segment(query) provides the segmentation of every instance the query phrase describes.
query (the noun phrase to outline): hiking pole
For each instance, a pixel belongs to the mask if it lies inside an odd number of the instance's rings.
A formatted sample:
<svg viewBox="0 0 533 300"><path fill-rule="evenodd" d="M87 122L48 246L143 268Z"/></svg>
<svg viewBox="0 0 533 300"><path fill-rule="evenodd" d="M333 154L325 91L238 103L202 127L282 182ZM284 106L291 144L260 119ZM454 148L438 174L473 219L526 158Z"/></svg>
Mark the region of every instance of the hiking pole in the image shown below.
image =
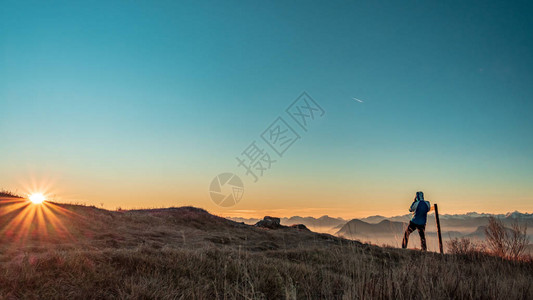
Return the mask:
<svg viewBox="0 0 533 300"><path fill-rule="evenodd" d="M441 233L440 223L438 211L438 207L437 204L434 204L435 214L437 228L438 234L439 245L440 253L443 254L443 249Z"/></svg>

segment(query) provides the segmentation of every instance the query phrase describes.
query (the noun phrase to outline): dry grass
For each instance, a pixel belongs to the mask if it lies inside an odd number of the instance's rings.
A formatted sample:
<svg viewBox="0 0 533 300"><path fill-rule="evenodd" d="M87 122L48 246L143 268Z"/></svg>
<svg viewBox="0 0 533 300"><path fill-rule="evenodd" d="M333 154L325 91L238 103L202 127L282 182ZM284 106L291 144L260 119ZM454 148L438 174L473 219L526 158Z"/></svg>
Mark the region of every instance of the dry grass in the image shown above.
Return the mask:
<svg viewBox="0 0 533 300"><path fill-rule="evenodd" d="M22 196L7 190L2 189L1 191L0 189L0 198L22 198Z"/></svg>
<svg viewBox="0 0 533 300"><path fill-rule="evenodd" d="M456 238L449 240L446 244L447 248L447 252L456 255L471 256L469 257L485 256L489 254L487 250L487 246L485 244L478 241L472 241L471 239L462 237L464 238Z"/></svg>
<svg viewBox="0 0 533 300"><path fill-rule="evenodd" d="M450 298L473 299L533 299L533 264L529 262L516 262L485 255L475 257L460 255L443 255L367 245L330 236L290 228L278 230L266 230L229 221L195 208L183 208L114 212L91 207L63 205L71 214L57 215L72 235L68 237L59 233L50 235L45 239L31 233L24 242L4 235L0 239L0 298L83 299L153 299L372 299L376 298L399 299L446 299ZM0 205L0 231L6 224L5 216L12 218L14 213L3 213Z"/></svg>

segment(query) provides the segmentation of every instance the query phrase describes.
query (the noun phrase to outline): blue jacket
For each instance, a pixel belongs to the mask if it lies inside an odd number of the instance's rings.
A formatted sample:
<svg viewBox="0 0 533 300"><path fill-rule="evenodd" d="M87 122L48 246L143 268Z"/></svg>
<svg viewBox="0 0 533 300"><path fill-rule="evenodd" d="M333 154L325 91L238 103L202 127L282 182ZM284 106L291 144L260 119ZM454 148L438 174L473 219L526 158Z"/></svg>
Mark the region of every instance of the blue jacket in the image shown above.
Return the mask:
<svg viewBox="0 0 533 300"><path fill-rule="evenodd" d="M414 201L409 210L410 212L414 212L414 215L410 221L418 225L425 225L427 222L427 214L430 210L430 205L429 201L422 200L416 201Z"/></svg>

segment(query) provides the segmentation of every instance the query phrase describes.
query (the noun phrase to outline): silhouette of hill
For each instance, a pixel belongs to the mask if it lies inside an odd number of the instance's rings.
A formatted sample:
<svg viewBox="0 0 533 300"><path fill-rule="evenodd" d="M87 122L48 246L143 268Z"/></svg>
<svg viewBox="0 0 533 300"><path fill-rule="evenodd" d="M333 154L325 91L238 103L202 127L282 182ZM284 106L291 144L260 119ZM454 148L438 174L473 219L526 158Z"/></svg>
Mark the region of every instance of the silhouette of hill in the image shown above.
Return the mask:
<svg viewBox="0 0 533 300"><path fill-rule="evenodd" d="M15 193L5 190L0 190L0 199L3 198L21 198L23 197Z"/></svg>
<svg viewBox="0 0 533 300"><path fill-rule="evenodd" d="M336 235L348 237L350 238L363 237L379 236L393 234L402 234L405 228L406 224L401 222L395 222L387 220L383 220L376 224L372 224L362 221L358 219L353 219L341 227L340 230L336 232Z"/></svg>
<svg viewBox="0 0 533 300"><path fill-rule="evenodd" d="M273 229L244 224L213 215L202 209L193 207L177 207L157 209L110 211L89 206L45 202L39 206L19 198L1 198L0 205L0 298L13 299L29 298L34 299L66 298L75 299L99 299L120 298L137 299L170 298L183 299L198 298L207 299L226 298L239 299L322 298L331 299L376 297L392 295L396 298L417 298L420 291L420 281L426 282L423 289L424 298L437 298L447 295L465 299L473 295L482 298L533 298L533 264L526 262L509 262L484 255L474 259L457 256L379 247L307 230L302 227L280 227ZM379 233L400 225L386 220L374 225L352 219L348 228ZM408 273L417 274L411 279L405 279ZM487 270L499 275L493 277Z"/></svg>
<svg viewBox="0 0 533 300"><path fill-rule="evenodd" d="M387 217L379 215L374 215L376 216L371 216L363 218L360 218L360 220L371 224L379 223L380 222L387 219Z"/></svg>

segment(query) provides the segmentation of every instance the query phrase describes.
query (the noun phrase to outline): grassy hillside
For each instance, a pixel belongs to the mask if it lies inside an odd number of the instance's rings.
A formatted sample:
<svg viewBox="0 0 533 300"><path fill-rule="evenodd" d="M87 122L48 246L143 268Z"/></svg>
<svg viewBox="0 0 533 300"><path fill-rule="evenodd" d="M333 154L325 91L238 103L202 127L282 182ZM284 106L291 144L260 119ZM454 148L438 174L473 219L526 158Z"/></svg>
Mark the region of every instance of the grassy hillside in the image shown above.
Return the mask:
<svg viewBox="0 0 533 300"><path fill-rule="evenodd" d="M529 262L511 262L488 256L464 257L372 246L327 235L291 228L270 230L242 224L212 215L201 209L189 207L130 211L110 211L83 206L48 203L42 206L35 206L21 199L5 198L0 201L0 298L50 298L61 299L94 298L228 299L288 299L311 298L352 299L367 298L410 299L483 298L533 299L533 264Z"/></svg>

